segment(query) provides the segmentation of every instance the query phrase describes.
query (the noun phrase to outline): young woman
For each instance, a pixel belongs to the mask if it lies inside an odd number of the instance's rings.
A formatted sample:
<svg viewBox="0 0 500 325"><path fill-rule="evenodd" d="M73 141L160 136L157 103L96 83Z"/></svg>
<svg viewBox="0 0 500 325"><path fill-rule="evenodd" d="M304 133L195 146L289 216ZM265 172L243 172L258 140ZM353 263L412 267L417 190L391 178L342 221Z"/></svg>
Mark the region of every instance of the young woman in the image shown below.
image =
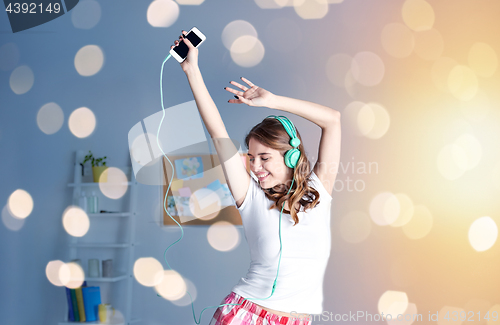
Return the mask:
<svg viewBox="0 0 500 325"><path fill-rule="evenodd" d="M250 248L251 262L249 271L223 300L220 304L232 304L219 307L215 312L210 325L237 325L270 324L304 325L312 323L311 314L321 314L323 310L323 279L330 252L330 219L331 195L338 170L341 138L340 113L328 107L305 101L275 95L242 77L247 86L231 81L239 90L225 87L235 96L228 102L281 110L301 116L318 125L322 131L317 162L311 172L299 132L287 118L271 116L252 128L245 140L250 160L250 168L257 180L248 173L227 132L218 110L205 85L198 64L198 50L183 36L188 33L183 31L179 37L189 48L187 58L180 64L187 77L203 121L214 142L228 185L242 218L246 238ZM300 151L300 157L291 166L286 152L294 148ZM179 45L177 39L173 47Z"/></svg>

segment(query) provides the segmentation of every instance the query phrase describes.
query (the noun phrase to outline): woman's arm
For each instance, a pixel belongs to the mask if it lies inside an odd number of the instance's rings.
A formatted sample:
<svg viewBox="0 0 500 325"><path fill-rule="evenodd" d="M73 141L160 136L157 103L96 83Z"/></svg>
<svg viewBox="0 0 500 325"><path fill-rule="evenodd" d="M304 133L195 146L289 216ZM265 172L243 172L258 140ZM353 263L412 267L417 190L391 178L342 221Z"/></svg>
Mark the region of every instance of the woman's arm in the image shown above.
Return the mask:
<svg viewBox="0 0 500 325"><path fill-rule="evenodd" d="M219 112L205 85L200 69L197 67L193 67L185 71L187 77L196 103L201 116L208 131L212 138L229 138L227 131Z"/></svg>
<svg viewBox="0 0 500 325"><path fill-rule="evenodd" d="M226 90L237 95L238 98L230 100L231 103L244 103L250 106L262 106L285 111L298 115L318 125L322 130L318 153L318 158L313 169L327 191L331 194L334 187L334 183L338 172L341 146L341 137L340 112L325 106L302 100L275 95L268 91L255 85L247 79L242 77L242 80L250 86L248 87L232 81L230 82L242 90L242 91L226 88Z"/></svg>
<svg viewBox="0 0 500 325"><path fill-rule="evenodd" d="M281 110L289 112L302 117L316 124L323 129L332 125L332 122L339 120L340 112L328 107L311 102L293 98L276 95L273 94L270 101L269 108Z"/></svg>
<svg viewBox="0 0 500 325"><path fill-rule="evenodd" d="M180 64L187 77L199 111L205 125L213 140L214 146L216 150L229 188L238 206L242 203L250 183L250 177L237 150L229 136L219 112L205 85L201 72L198 66L198 49L192 45L189 39L182 37L188 33L182 30L183 35L179 37L189 48L187 58ZM175 40L175 47L180 42Z"/></svg>
<svg viewBox="0 0 500 325"><path fill-rule="evenodd" d="M340 112L325 106L302 100L281 96L273 95L272 99L270 103L270 108L286 111L300 116L307 119L321 127L321 135L318 152L318 158L313 168L314 173L318 176L326 190L331 195L334 188L334 184L338 171L341 147L341 135Z"/></svg>

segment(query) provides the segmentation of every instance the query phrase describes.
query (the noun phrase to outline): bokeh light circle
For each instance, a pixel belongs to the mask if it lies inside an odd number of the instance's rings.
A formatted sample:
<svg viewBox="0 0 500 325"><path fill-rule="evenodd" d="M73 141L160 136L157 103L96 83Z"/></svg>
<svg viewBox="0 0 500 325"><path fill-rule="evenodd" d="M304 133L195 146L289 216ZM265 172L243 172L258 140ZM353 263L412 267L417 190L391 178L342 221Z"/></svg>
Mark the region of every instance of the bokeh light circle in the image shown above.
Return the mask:
<svg viewBox="0 0 500 325"><path fill-rule="evenodd" d="M252 45L250 48L254 46L255 43L258 36L257 32L254 26L248 22L243 20L236 20L227 24L224 28L221 35L222 41L224 46L229 50L231 50L232 45L239 37L247 35L254 37L256 39L248 39Z"/></svg>
<svg viewBox="0 0 500 325"><path fill-rule="evenodd" d="M101 8L98 2L94 0L87 0L83 1L80 1L76 7L71 10L71 19L74 27L81 29L90 29L96 26L100 20L101 16Z"/></svg>
<svg viewBox="0 0 500 325"><path fill-rule="evenodd" d="M407 57L411 54L413 50L415 45L415 41L413 31L406 26L400 23L389 23L383 28L381 36L382 45L385 51L390 55L396 58L402 58Z"/></svg>
<svg viewBox="0 0 500 325"><path fill-rule="evenodd" d="M295 12L303 19L320 19L325 17L328 12L329 8L327 0L294 0L293 5Z"/></svg>
<svg viewBox="0 0 500 325"><path fill-rule="evenodd" d="M53 285L58 286L64 286L66 283L61 282L65 277L61 278L61 273L65 271L65 269L69 271L65 263L59 260L54 260L56 261L51 261L47 264L46 269L46 274L47 278ZM65 265L66 267L64 270Z"/></svg>
<svg viewBox="0 0 500 325"><path fill-rule="evenodd" d="M37 116L37 124L41 131L49 135L58 132L64 123L64 114L60 106L54 102L50 102L42 106L39 110Z"/></svg>
<svg viewBox="0 0 500 325"><path fill-rule="evenodd" d="M154 27L169 27L175 23L178 18L179 14L179 5L175 1L169 0L155 0L150 3L147 10L147 20L150 25Z"/></svg>
<svg viewBox="0 0 500 325"><path fill-rule="evenodd" d="M248 35L244 35L236 39L231 46L230 54L233 61L240 66L245 67L252 67L260 63L264 57L265 51L264 47L260 40L253 36ZM248 47L253 43L253 47Z"/></svg>
<svg viewBox="0 0 500 325"><path fill-rule="evenodd" d="M385 66L381 58L377 54L367 51L362 52L358 52L353 58L351 66L351 71L354 78L357 82L365 86L374 86L379 84L383 78L385 73Z"/></svg>
<svg viewBox="0 0 500 325"><path fill-rule="evenodd" d="M240 236L238 231L234 225L226 221L218 221L209 227L207 233L207 238L210 245L216 250L225 252L230 251L237 247L240 241Z"/></svg>
<svg viewBox="0 0 500 325"><path fill-rule="evenodd" d="M104 63L104 55L100 47L96 45L88 45L83 47L76 53L74 61L74 66L78 73L82 76L91 76L97 74L101 69Z"/></svg>
<svg viewBox="0 0 500 325"><path fill-rule="evenodd" d="M421 0L406 0L402 7L402 16L403 20L408 27L415 31L427 30L433 27L435 19L435 15L434 11L432 7L427 1Z"/></svg>
<svg viewBox="0 0 500 325"><path fill-rule="evenodd" d="M450 72L448 78L448 87L452 94L458 99L465 101L471 100L478 92L478 81L477 77L473 71L469 67L462 65L456 65Z"/></svg>
<svg viewBox="0 0 500 325"><path fill-rule="evenodd" d="M388 290L383 293L380 297L378 301L378 306L377 306L379 313L386 315L391 314L393 319L397 319L397 314L403 314L408 307L408 297L405 292Z"/></svg>
<svg viewBox="0 0 500 325"><path fill-rule="evenodd" d="M201 220L210 220L216 217L220 212L222 204L219 195L214 191L210 189L206 188L200 188L191 194L189 201L189 207L192 214L197 218Z"/></svg>
<svg viewBox="0 0 500 325"><path fill-rule="evenodd" d="M30 194L24 190L20 189L17 189L9 196L8 201L8 207L10 211L15 217L23 219L29 216L33 209L34 203L32 198Z"/></svg>
<svg viewBox="0 0 500 325"><path fill-rule="evenodd" d="M390 117L386 109L379 104L375 103L368 103L361 108L358 113L357 120L357 124L358 128L362 135L372 139L378 139L385 135L389 128L390 124Z"/></svg>
<svg viewBox="0 0 500 325"><path fill-rule="evenodd" d="M23 227L25 223L25 219L18 218L11 213L8 207L8 203L3 207L2 212L2 221L5 227L10 230L13 231L18 231Z"/></svg>
<svg viewBox="0 0 500 325"><path fill-rule="evenodd" d="M197 291L196 287L193 282L188 279L184 277L185 278L183 278L186 284L186 291L185 295L181 297L182 298L176 300L172 300L171 303L177 306L187 306L191 304L191 298L192 300L193 304L197 297Z"/></svg>
<svg viewBox="0 0 500 325"><path fill-rule="evenodd" d="M383 226L388 225L394 222L398 218L400 211L400 207L399 202L397 198L393 193L389 192L383 192L378 194L371 200L369 210L370 216L374 223L378 225Z"/></svg>
<svg viewBox="0 0 500 325"><path fill-rule="evenodd" d="M128 189L128 180L126 175L121 169L114 167L109 167L102 172L99 181L99 187L102 193L107 197L113 199L118 199L124 196ZM106 182L102 181L106 178Z"/></svg>
<svg viewBox="0 0 500 325"><path fill-rule="evenodd" d="M484 216L477 219L473 222L469 228L468 237L470 245L477 251L485 251L489 249L494 245L498 238L498 226L492 218L488 216Z"/></svg>
<svg viewBox="0 0 500 325"><path fill-rule="evenodd" d="M395 227L400 227L408 223L411 219L413 215L414 211L414 206L412 201L410 197L407 195L403 193L399 193L394 195L397 199L399 203L400 208L400 212L396 220L390 224L390 226Z"/></svg>
<svg viewBox="0 0 500 325"><path fill-rule="evenodd" d="M32 87L34 83L34 75L32 69L25 65L22 65L13 70L10 76L9 84L13 92L19 95L23 94L29 91Z"/></svg>
<svg viewBox="0 0 500 325"><path fill-rule="evenodd" d="M63 213L63 218L62 220L64 228L69 235L76 237L81 237L85 235L88 231L90 226L90 221L87 214L79 207L75 206L67 207Z"/></svg>
<svg viewBox="0 0 500 325"><path fill-rule="evenodd" d="M96 125L96 119L94 113L88 107L82 107L75 110L70 114L68 122L68 126L72 134L79 138L83 138L87 137L93 133L95 129Z"/></svg>
<svg viewBox="0 0 500 325"><path fill-rule="evenodd" d="M65 267L63 266L60 271L60 275L61 281L67 287L71 289L75 289L82 286L85 279L85 274L82 268L78 263L74 262L68 262ZM66 267L68 268L65 270Z"/></svg>
<svg viewBox="0 0 500 325"><path fill-rule="evenodd" d="M386 318L387 324L390 325L408 325L417 324L418 321L421 320L420 316L419 316L416 304L412 303L408 303L407 306L408 305L405 311L400 315L391 313L392 320L388 319L391 317ZM402 302L396 302L396 306L400 306L403 307ZM399 320L398 318L399 315Z"/></svg>
<svg viewBox="0 0 500 325"><path fill-rule="evenodd" d="M163 281L164 274L164 270L162 265L159 261L152 257L138 258L134 264L133 272L135 279L141 284L145 286L151 287L155 286L159 284Z"/></svg>
<svg viewBox="0 0 500 325"><path fill-rule="evenodd" d="M186 293L187 287L185 282L182 276L177 272L173 270L165 270L164 273L163 280L157 285L155 287L156 292L166 300L177 300L183 297Z"/></svg>
<svg viewBox="0 0 500 325"><path fill-rule="evenodd" d="M469 66L478 76L485 77L490 77L494 74L497 69L498 65L498 58L496 53L494 49L489 45L485 43L479 42L473 45L469 51L468 56L468 62Z"/></svg>

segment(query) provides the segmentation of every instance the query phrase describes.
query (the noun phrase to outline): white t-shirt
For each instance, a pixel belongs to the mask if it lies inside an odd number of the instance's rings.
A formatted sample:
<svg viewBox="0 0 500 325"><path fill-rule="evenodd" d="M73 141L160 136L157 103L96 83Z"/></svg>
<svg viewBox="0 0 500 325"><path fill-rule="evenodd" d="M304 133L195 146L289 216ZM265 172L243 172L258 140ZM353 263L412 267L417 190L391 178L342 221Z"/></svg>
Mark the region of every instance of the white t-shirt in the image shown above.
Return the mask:
<svg viewBox="0 0 500 325"><path fill-rule="evenodd" d="M330 254L331 240L330 226L331 196L324 187L314 171L308 184L320 193L320 202L312 209L298 213L299 223L293 227L294 222L291 215L283 213L281 217L281 230L282 252L275 292L270 298L262 300L254 299L248 300L264 307L288 313L294 312L298 313L319 314L323 313L323 281L325 271ZM273 202L266 197L264 192L256 180L251 176L250 184L243 203L238 209L241 215L246 239L248 243L251 257L251 262L247 275L238 282L231 290L245 298L267 298L271 294L278 267L280 244L279 234L280 210L275 209L269 210Z"/></svg>

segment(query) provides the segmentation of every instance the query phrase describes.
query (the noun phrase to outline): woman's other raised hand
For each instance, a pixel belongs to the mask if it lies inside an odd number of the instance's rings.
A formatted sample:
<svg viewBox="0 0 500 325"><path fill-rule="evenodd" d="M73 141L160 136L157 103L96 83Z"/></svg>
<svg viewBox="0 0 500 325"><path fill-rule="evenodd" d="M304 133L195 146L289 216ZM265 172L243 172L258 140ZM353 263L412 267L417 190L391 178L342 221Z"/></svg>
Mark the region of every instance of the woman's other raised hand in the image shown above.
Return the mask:
<svg viewBox="0 0 500 325"><path fill-rule="evenodd" d="M237 87L243 91L239 91L231 88L225 87L224 89L234 94L235 94L236 99L231 99L227 102L239 104L244 103L250 106L261 107L271 107L271 103L275 95L266 90L255 85L247 79L241 76L241 80L248 84L249 88L234 81L230 81L231 84Z"/></svg>

